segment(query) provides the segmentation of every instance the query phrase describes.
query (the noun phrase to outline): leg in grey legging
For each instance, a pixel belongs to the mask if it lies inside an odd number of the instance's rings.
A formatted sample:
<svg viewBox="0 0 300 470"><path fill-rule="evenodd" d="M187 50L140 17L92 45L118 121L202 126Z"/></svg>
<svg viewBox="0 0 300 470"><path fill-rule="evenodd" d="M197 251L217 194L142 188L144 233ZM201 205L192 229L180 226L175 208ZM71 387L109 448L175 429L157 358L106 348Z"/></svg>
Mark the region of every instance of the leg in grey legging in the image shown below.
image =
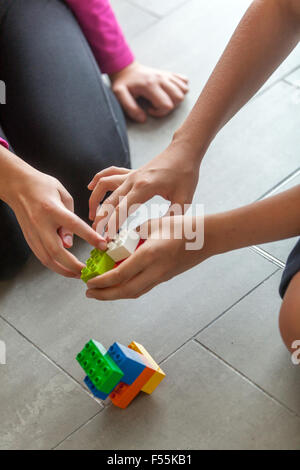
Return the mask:
<svg viewBox="0 0 300 470"><path fill-rule="evenodd" d="M0 79L6 82L7 104L0 106L0 122L5 134L16 153L27 162L42 171L58 178L75 199L75 211L82 217L87 219L89 193L86 186L95 173L109 165L130 166L128 145L125 122L122 112L114 96L103 83L100 72L89 47L73 15L63 2L56 0L1 0L0 11ZM4 219L9 227L15 224L14 219L7 215L7 209L3 203L0 209L0 253L1 267L8 262L3 256L11 242L7 240L7 233L2 228Z"/></svg>

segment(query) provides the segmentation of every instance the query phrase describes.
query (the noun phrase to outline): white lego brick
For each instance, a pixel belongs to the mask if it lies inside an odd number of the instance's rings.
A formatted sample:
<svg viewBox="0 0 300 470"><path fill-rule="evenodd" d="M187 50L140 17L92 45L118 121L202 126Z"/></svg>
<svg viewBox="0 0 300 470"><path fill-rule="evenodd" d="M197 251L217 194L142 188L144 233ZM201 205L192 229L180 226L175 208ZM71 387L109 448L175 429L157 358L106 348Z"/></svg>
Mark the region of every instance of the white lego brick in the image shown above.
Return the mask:
<svg viewBox="0 0 300 470"><path fill-rule="evenodd" d="M132 231L128 232L124 230L119 233L119 234L115 239L108 244L107 255L111 257L115 262L119 262L124 260L130 256L134 253L138 245L140 238L136 231Z"/></svg>

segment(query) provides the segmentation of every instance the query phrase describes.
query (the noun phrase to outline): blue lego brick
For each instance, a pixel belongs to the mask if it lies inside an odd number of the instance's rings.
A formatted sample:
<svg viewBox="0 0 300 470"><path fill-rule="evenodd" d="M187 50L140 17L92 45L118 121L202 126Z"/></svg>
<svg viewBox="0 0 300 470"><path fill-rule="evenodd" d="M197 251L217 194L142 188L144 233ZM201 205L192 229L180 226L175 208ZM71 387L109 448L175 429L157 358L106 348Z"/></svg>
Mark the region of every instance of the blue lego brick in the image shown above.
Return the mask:
<svg viewBox="0 0 300 470"><path fill-rule="evenodd" d="M135 351L119 343L115 342L109 349L107 353L113 360L117 364L124 374L121 380L124 384L131 385L135 381L144 370L146 366L145 360L142 355Z"/></svg>
<svg viewBox="0 0 300 470"><path fill-rule="evenodd" d="M108 394L106 394L98 390L89 378L88 375L84 380L85 383L88 388L95 397L99 399L104 400L110 395Z"/></svg>

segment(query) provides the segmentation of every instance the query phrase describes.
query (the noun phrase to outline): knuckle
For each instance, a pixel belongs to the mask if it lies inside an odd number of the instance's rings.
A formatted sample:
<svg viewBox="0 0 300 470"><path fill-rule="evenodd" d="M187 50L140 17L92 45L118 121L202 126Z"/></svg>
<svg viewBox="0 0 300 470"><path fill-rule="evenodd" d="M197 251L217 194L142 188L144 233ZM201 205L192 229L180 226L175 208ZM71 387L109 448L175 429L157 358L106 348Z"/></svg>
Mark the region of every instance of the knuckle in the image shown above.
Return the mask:
<svg viewBox="0 0 300 470"><path fill-rule="evenodd" d="M135 189L139 190L143 189L147 189L150 185L150 180L147 178L143 176L135 181L134 186Z"/></svg>
<svg viewBox="0 0 300 470"><path fill-rule="evenodd" d="M143 256L144 260L147 263L145 264L150 264L154 259L157 253L157 252L154 248L150 246L150 247L145 248Z"/></svg>
<svg viewBox="0 0 300 470"><path fill-rule="evenodd" d="M46 256L42 256L41 258L40 256L40 260L42 264L46 267L49 267L50 262L50 258Z"/></svg>
<svg viewBox="0 0 300 470"><path fill-rule="evenodd" d="M145 79L145 83L147 87L150 87L154 85L158 82L158 77L155 75L150 75Z"/></svg>

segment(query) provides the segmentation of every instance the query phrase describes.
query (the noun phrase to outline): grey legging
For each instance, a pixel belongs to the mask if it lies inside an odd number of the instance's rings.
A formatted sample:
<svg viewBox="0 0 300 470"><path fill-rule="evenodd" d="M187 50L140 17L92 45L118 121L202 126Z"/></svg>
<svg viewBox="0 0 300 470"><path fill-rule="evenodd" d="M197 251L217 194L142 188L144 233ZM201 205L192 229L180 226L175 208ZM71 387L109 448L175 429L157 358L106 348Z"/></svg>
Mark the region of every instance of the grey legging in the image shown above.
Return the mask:
<svg viewBox="0 0 300 470"><path fill-rule="evenodd" d="M75 210L82 218L87 219L89 193L86 186L95 173L109 165L130 166L130 161L125 121L120 107L111 91L103 83L100 71L87 42L75 18L63 1L57 0L0 0L0 79L6 83L6 105L0 105L0 135L8 140L14 152L31 165L43 172L56 177L72 195L75 201ZM13 213L7 205L0 201L0 279L13 275L26 260L30 252Z"/></svg>

